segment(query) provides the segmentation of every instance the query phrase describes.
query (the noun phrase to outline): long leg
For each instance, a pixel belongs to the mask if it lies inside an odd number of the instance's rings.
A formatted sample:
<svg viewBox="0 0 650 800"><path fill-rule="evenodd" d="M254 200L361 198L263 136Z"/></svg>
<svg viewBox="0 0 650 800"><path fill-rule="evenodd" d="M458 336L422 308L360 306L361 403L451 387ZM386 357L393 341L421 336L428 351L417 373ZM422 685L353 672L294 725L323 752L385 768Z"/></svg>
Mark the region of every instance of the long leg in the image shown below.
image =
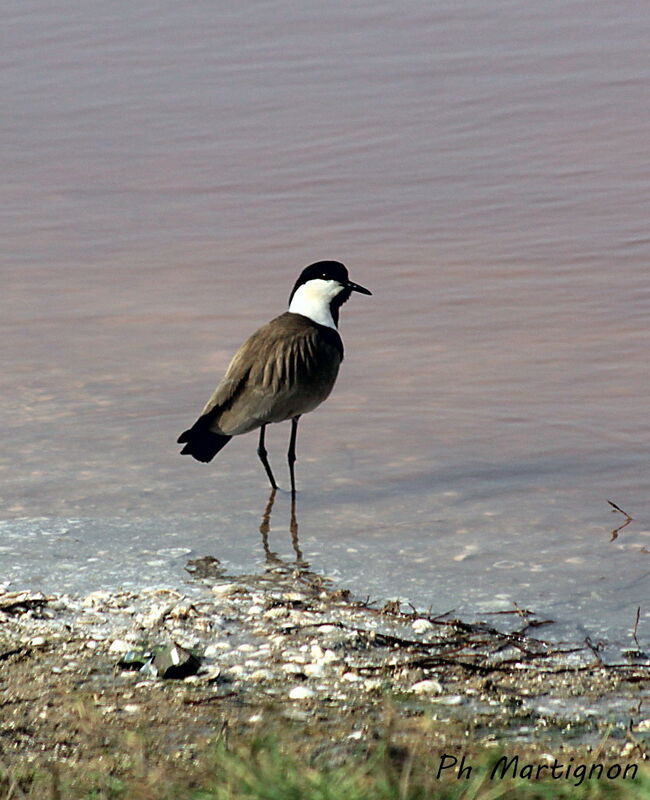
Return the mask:
<svg viewBox="0 0 650 800"><path fill-rule="evenodd" d="M275 490L278 488L267 457L267 451L265 447L265 431L266 425L262 425L260 429L260 434L257 452L271 484L272 489Z"/></svg>
<svg viewBox="0 0 650 800"><path fill-rule="evenodd" d="M291 483L291 489L292 497L295 497L296 492L295 483L294 465L296 460L296 451L295 453L297 434L297 428L300 415L299 415L291 419L291 433L288 453L287 456L289 467Z"/></svg>

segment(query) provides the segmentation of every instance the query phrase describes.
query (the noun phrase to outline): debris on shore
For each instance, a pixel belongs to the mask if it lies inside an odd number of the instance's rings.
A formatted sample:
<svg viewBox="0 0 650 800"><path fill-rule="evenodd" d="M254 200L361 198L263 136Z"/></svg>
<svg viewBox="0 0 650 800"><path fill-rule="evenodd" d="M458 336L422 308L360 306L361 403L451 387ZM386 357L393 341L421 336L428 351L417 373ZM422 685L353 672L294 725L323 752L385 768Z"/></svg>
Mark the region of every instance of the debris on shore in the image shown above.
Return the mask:
<svg viewBox="0 0 650 800"><path fill-rule="evenodd" d="M553 732L585 743L608 729L619 754L646 747L650 723L647 711L650 659L640 651L621 663L607 664L591 641L576 645L549 643L534 634L545 624L523 609L513 609L511 630L504 631L485 623L467 623L448 615L432 616L394 602L381 609L357 599L312 572L281 562L256 575L228 576L215 558L207 557L187 564L191 577L182 591L162 587L135 592L98 590L84 597L46 595L25 590L0 594L0 702L6 707L7 724L18 732L11 745L16 752L47 748L57 716L57 702L71 687L88 692L99 712L105 717L137 717L141 724L165 724L174 708L187 728L207 724L203 710L218 705L221 714L243 720L271 713L299 719L318 718L352 731L361 714L367 719L380 715L388 699L407 715L427 715L468 728L486 742L507 738L530 741Z"/></svg>

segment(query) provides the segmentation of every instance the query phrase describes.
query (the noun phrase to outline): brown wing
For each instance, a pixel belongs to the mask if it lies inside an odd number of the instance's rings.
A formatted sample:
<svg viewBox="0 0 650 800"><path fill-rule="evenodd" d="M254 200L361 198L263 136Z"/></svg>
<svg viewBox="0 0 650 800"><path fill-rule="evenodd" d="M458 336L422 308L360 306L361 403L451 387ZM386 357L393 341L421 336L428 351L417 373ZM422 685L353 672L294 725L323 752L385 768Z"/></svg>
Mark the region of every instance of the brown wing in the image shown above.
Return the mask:
<svg viewBox="0 0 650 800"><path fill-rule="evenodd" d="M202 417L214 412L228 408L246 383L250 372L251 364L251 359L258 348L258 342L261 333L267 325L263 327L250 336L241 346L231 360L225 374L201 412Z"/></svg>
<svg viewBox="0 0 650 800"><path fill-rule="evenodd" d="M232 360L223 379L201 413L211 430L230 435L246 432L269 422L278 422L310 411L326 398L334 385L342 355L342 344L337 332L323 327L300 315L285 313L261 328L245 341Z"/></svg>

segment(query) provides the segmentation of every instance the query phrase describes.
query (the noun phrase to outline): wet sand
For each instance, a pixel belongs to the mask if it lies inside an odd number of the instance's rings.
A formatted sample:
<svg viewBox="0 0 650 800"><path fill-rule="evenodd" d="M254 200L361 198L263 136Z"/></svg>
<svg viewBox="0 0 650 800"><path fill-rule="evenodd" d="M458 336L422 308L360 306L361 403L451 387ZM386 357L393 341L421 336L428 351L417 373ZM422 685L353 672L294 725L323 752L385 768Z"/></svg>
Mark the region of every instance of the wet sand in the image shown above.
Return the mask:
<svg viewBox="0 0 650 800"><path fill-rule="evenodd" d="M650 665L646 656L629 651L624 662L606 664L597 642L558 645L544 641L544 623L523 610L475 625L450 616L434 618L394 604L377 609L312 573L277 559L262 575L230 576L214 558L201 558L186 565L192 576L180 592L167 589L132 592L96 591L84 597L46 595L30 591L0 594L2 682L0 696L10 737L2 753L12 764L54 758L88 765L105 753L106 742L140 729L156 739L155 764L194 757L228 729L249 736L289 724L309 732L301 751L306 759L333 764L360 757L384 728L389 710L400 736L408 738L409 720L432 719L427 737L431 749L464 750L470 728L473 747L500 745L508 752L583 752L596 748L599 758L637 762L644 753L650 728L645 710Z"/></svg>

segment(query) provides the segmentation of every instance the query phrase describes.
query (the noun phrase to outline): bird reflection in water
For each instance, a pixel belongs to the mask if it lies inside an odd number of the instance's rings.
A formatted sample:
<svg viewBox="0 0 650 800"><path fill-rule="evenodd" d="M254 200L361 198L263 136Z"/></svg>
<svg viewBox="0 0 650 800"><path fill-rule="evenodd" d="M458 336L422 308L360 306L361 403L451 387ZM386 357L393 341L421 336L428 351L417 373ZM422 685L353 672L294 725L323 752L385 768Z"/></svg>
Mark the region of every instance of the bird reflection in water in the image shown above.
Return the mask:
<svg viewBox="0 0 650 800"><path fill-rule="evenodd" d="M284 565L287 563L269 548L270 520L277 492L276 488L272 488L265 507L259 529L262 539L262 543L267 563L270 566ZM296 510L296 497L295 492L291 492L291 497L289 531L291 535L291 543L296 556L295 563L301 570L305 570L309 569L309 563L305 561L299 544L297 515Z"/></svg>

